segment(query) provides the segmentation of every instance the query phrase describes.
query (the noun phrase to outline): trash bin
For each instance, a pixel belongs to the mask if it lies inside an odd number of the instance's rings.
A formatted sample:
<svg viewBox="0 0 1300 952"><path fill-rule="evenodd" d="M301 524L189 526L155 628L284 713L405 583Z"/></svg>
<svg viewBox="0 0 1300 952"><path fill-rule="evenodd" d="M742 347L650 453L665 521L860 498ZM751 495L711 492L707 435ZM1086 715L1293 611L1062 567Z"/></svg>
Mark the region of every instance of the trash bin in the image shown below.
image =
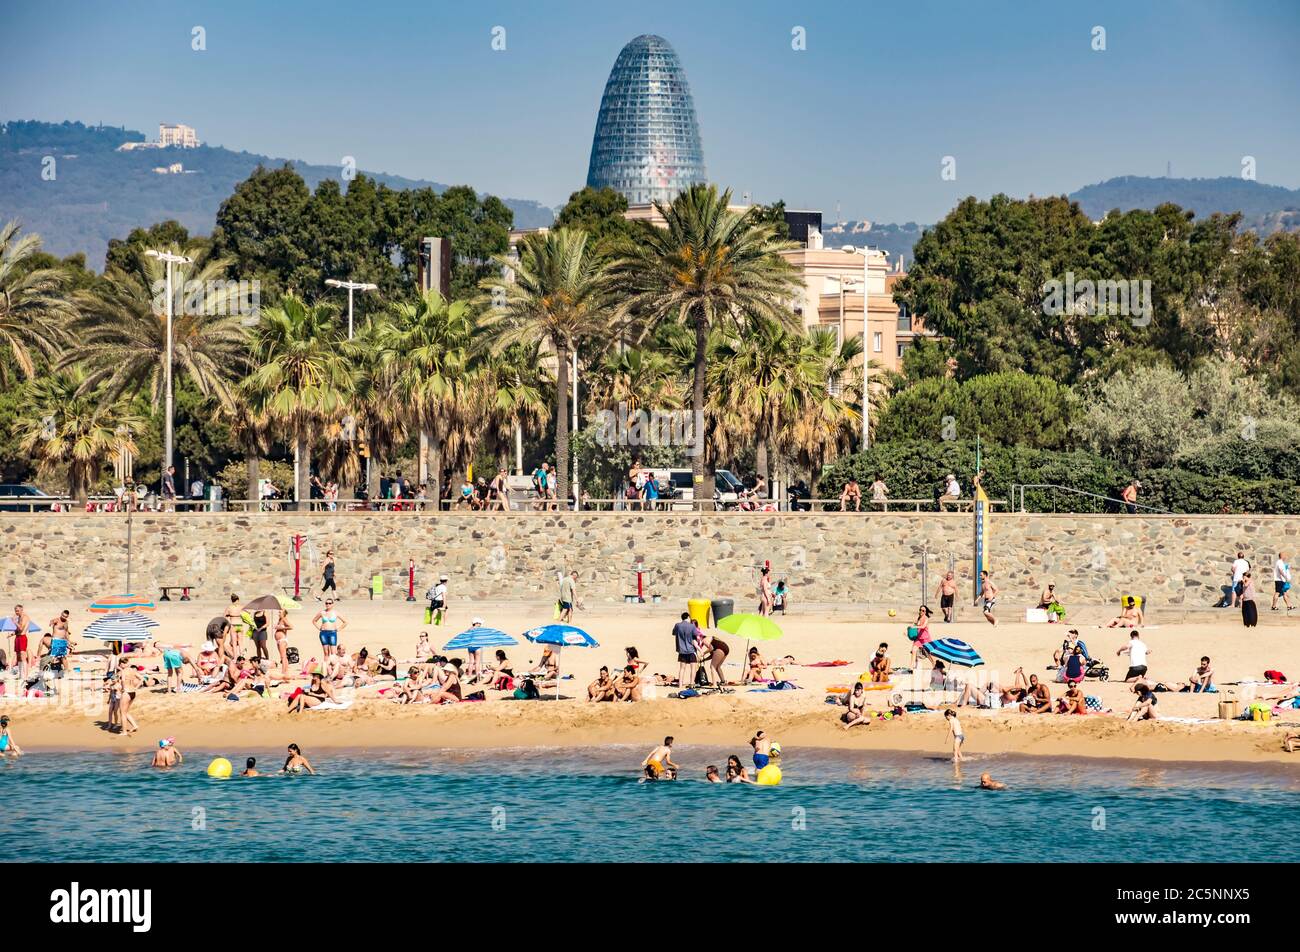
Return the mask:
<svg viewBox="0 0 1300 952"><path fill-rule="evenodd" d="M713 624L715 628L720 620L734 613L734 600L730 598L717 598L712 600L711 605L713 620Z"/></svg>
<svg viewBox="0 0 1300 952"><path fill-rule="evenodd" d="M688 600L688 612L690 616L697 624L701 628L705 628L709 627L710 600L697 598Z"/></svg>

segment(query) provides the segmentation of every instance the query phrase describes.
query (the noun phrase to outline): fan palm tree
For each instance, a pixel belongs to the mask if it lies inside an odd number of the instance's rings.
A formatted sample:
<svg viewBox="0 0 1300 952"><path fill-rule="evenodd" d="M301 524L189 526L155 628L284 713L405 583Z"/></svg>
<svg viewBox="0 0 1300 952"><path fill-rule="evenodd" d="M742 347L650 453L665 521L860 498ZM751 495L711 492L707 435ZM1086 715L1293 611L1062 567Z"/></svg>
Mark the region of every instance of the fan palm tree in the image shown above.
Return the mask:
<svg viewBox="0 0 1300 952"><path fill-rule="evenodd" d="M497 296L483 323L495 336L494 346L499 349L513 344L544 345L554 352L556 362L555 397L557 496L563 500L569 499L569 362L580 341L609 333L610 323L606 300L606 283L601 267L588 245L585 231L564 228L528 236L519 246L518 260L502 257L495 259L500 266L513 272L514 280L502 286L500 279L487 279L482 284L484 291Z"/></svg>
<svg viewBox="0 0 1300 952"><path fill-rule="evenodd" d="M805 343L806 358L818 366L823 385L810 392L792 417L787 420L781 442L798 466L808 474L810 485L824 466L852 447L858 436L861 424L862 365L859 358L864 356L861 337L851 337L838 344L835 333L828 329L810 330Z"/></svg>
<svg viewBox="0 0 1300 952"><path fill-rule="evenodd" d="M30 268L29 261L41 248L40 237L34 234L19 236L20 226L15 220L0 227L0 345L10 359L0 359L0 384L10 384L10 360L22 376L30 379L36 374L37 357L53 358L69 338L68 325L76 315L76 309L62 293L66 286L66 277L60 269Z"/></svg>
<svg viewBox="0 0 1300 952"><path fill-rule="evenodd" d="M472 438L472 421L475 407L473 345L476 328L474 313L467 301L448 302L435 291L427 291L414 301L394 304L382 322L377 336L382 365L393 374L392 384L410 423L420 434L420 482L429 481L431 498L439 500L442 486L444 456L457 459L465 455L466 445Z"/></svg>
<svg viewBox="0 0 1300 952"><path fill-rule="evenodd" d="M105 462L121 451L136 452L134 437L144 431L147 421L130 411L127 401L84 388L86 376L82 368L72 367L61 372L44 375L28 382L24 394L24 411L13 427L20 448L36 462L39 472L47 476L66 468L68 494L84 505L91 484L98 478Z"/></svg>
<svg viewBox="0 0 1300 952"><path fill-rule="evenodd" d="M81 314L74 324L77 343L60 358L59 367L79 364L87 368L85 386L114 396L147 390L155 410L164 392L167 368L166 263L139 251L130 270L110 266L103 291L79 295L77 301ZM229 262L208 257L198 249L184 251L195 263L172 265L172 367L189 378L202 395L212 397L228 410L234 403L233 387L246 359L248 342L236 284L224 281Z"/></svg>
<svg viewBox="0 0 1300 952"><path fill-rule="evenodd" d="M296 463L296 496L300 506L310 498L310 467L313 442L329 425L345 416L356 385L351 364L355 349L343 336L335 308L324 304L309 306L296 296L289 293L276 308L263 309L252 335L251 349L252 369L241 385L254 410L273 423L293 446Z"/></svg>
<svg viewBox="0 0 1300 952"><path fill-rule="evenodd" d="M667 227L647 230L636 243L625 242L611 269L611 279L624 296L619 316L637 315L651 325L669 320L684 324L695 333L692 406L697 421L704 419L709 333L713 327L739 324L745 317L759 317L785 323L794 319L787 305L797 288L797 271L777 253L794 245L777 241L773 226L762 221L755 207L739 213L730 209L730 190L719 193L715 186L696 185L682 192L667 206L655 204ZM697 454L692 462L697 486L704 483L704 454Z"/></svg>
<svg viewBox="0 0 1300 952"><path fill-rule="evenodd" d="M670 410L680 409L684 402L679 382L678 368L671 355L644 348L628 347L609 352L588 377L588 407L595 409L613 409L621 404L632 410L647 408Z"/></svg>
<svg viewBox="0 0 1300 952"><path fill-rule="evenodd" d="M387 360L383 347L383 337L389 330L383 319L366 323L356 340L360 351L356 390L353 400L353 410L358 438L364 443L365 453L372 464L366 469L366 496L372 499L379 497L381 472L386 464L393 459L402 443L407 439L409 416L405 411L395 364ZM379 460L380 466L372 465L375 460Z"/></svg>
<svg viewBox="0 0 1300 952"><path fill-rule="evenodd" d="M511 345L502 350L486 352L483 367L483 383L486 390L485 415L490 443L500 464L505 466L513 445L516 474L522 474L523 438L525 430L541 431L549 424L552 408L545 394L554 383L544 364L541 341Z"/></svg>

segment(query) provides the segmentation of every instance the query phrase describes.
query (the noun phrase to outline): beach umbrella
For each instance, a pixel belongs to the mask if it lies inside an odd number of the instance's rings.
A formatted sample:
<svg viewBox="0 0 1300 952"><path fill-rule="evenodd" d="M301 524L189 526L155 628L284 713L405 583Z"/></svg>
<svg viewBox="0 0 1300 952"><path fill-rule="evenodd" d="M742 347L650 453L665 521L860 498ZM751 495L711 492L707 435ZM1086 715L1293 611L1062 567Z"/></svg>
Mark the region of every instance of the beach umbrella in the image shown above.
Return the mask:
<svg viewBox="0 0 1300 952"><path fill-rule="evenodd" d="M6 617L0 621L0 632L17 631L17 626L14 620L10 617ZM28 633L40 633L43 629L35 621L29 620L27 629Z"/></svg>
<svg viewBox="0 0 1300 952"><path fill-rule="evenodd" d="M152 640L153 636L150 629L158 626L157 622L134 613L123 613L107 614L91 622L82 632L82 637L94 640L121 642L136 642Z"/></svg>
<svg viewBox="0 0 1300 952"><path fill-rule="evenodd" d="M477 626L462 632L454 637L444 646L443 651L452 651L459 650L474 651L486 648L492 648L518 644L518 640L500 630L481 626Z"/></svg>
<svg viewBox="0 0 1300 952"><path fill-rule="evenodd" d="M598 642L587 632L574 626L563 624L548 624L523 631L523 636L534 643L557 646L557 656L556 699L560 697L560 671L561 651L563 647L598 647Z"/></svg>
<svg viewBox="0 0 1300 952"><path fill-rule="evenodd" d="M748 653L751 641L770 641L779 639L784 633L769 617L753 613L735 613L718 620L715 627L723 631L746 639L746 644L741 661L743 683L747 676L749 668Z"/></svg>
<svg viewBox="0 0 1300 952"><path fill-rule="evenodd" d="M254 599L243 606L241 610L246 612L263 611L285 611L298 609L302 607L300 603L286 596L272 595L265 595Z"/></svg>
<svg viewBox="0 0 1300 952"><path fill-rule="evenodd" d="M90 604L89 611L96 614L117 613L128 611L154 611L156 606L152 600L147 597L134 594L117 594L98 599Z"/></svg>
<svg viewBox="0 0 1300 952"><path fill-rule="evenodd" d="M984 661L977 651L969 644L961 640L953 638L932 640L924 646L931 656L952 664L969 667L984 665Z"/></svg>

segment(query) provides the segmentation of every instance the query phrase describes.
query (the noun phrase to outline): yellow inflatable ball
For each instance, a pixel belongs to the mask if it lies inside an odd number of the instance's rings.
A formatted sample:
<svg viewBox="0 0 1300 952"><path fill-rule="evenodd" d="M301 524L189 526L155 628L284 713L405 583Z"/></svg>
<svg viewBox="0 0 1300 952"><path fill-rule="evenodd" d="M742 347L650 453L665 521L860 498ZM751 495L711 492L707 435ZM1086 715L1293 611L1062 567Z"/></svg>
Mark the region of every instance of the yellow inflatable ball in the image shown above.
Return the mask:
<svg viewBox="0 0 1300 952"><path fill-rule="evenodd" d="M888 609L888 616L892 618L892 617L896 617L897 613L895 609Z"/></svg>
<svg viewBox="0 0 1300 952"><path fill-rule="evenodd" d="M233 768L231 763L228 759L219 757L211 761L207 768L207 776L214 778L229 778L232 774Z"/></svg>
<svg viewBox="0 0 1300 952"><path fill-rule="evenodd" d="M769 763L758 771L756 776L755 783L759 785L779 785L782 778L782 773L780 768L774 764Z"/></svg>

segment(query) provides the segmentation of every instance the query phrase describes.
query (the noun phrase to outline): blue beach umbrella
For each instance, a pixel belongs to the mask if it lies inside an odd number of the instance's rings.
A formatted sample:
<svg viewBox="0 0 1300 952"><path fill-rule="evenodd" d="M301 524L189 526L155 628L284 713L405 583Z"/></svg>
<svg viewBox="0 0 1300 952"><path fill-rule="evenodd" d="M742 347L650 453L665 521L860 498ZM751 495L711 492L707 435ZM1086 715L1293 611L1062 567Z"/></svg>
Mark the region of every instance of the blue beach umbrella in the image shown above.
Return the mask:
<svg viewBox="0 0 1300 952"><path fill-rule="evenodd" d="M481 626L477 626L462 632L454 637L444 646L443 651L465 650L470 651L518 644L517 639L500 630Z"/></svg>
<svg viewBox="0 0 1300 952"><path fill-rule="evenodd" d="M534 643L556 646L558 650L567 647L598 647L598 642L587 632L574 626L563 624L548 624L523 631L523 636ZM560 679L559 674L560 652L557 651L556 699L560 697Z"/></svg>
<svg viewBox="0 0 1300 952"><path fill-rule="evenodd" d="M924 646L931 656L952 664L969 667L984 665L984 661L977 651L969 644L961 640L953 638L932 640Z"/></svg>
<svg viewBox="0 0 1300 952"><path fill-rule="evenodd" d="M0 621L0 631L8 632L17 630L17 626L14 620L10 617L6 617ZM28 633L40 633L43 629L35 621L29 620L27 629Z"/></svg>

